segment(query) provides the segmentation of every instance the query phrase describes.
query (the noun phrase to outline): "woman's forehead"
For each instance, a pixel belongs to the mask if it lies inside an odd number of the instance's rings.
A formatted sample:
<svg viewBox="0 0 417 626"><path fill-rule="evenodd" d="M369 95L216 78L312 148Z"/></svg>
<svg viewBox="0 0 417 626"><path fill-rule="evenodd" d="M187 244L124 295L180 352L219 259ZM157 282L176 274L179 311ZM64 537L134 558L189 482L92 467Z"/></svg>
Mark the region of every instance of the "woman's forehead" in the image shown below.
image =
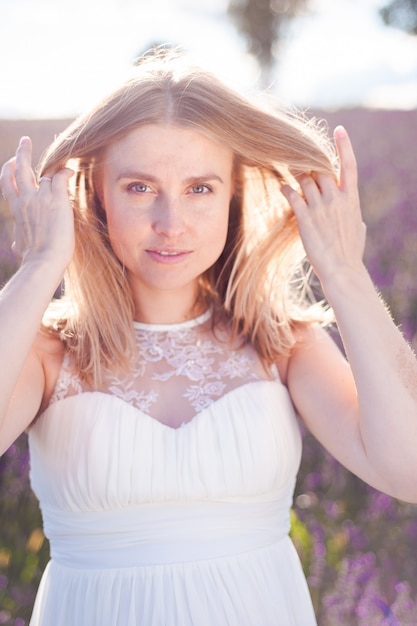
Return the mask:
<svg viewBox="0 0 417 626"><path fill-rule="evenodd" d="M125 160L130 158L158 160L168 158L174 158L178 161L184 160L187 156L192 159L217 160L224 162L231 162L235 159L232 149L225 144L193 128L169 124L152 124L141 126L132 130L122 137L109 144L105 151L107 159L117 158Z"/></svg>

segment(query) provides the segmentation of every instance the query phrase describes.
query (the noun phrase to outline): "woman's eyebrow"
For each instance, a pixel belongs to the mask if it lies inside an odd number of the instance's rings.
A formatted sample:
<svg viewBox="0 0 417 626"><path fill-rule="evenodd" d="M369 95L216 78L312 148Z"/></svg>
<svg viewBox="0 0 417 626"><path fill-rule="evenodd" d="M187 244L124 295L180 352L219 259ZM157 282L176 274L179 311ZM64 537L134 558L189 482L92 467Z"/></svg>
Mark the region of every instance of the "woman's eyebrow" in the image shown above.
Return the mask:
<svg viewBox="0 0 417 626"><path fill-rule="evenodd" d="M118 181L124 179L130 179L145 180L151 182L158 182L158 178L150 173L140 172L136 170L127 170L119 173L116 179Z"/></svg>
<svg viewBox="0 0 417 626"><path fill-rule="evenodd" d="M196 176L192 176L187 178L183 181L186 184L191 184L204 180L206 181L211 180L216 180L221 183L223 183L224 182L222 178L217 174L210 172Z"/></svg>
<svg viewBox="0 0 417 626"><path fill-rule="evenodd" d="M157 183L161 181L155 175L144 172L140 172L135 170L127 170L119 173L116 179L118 181L124 179L128 179L145 180L149 182ZM213 172L208 172L197 175L194 175L186 178L183 182L185 184L192 184L204 180L216 180L223 184L224 182L222 178L217 174Z"/></svg>

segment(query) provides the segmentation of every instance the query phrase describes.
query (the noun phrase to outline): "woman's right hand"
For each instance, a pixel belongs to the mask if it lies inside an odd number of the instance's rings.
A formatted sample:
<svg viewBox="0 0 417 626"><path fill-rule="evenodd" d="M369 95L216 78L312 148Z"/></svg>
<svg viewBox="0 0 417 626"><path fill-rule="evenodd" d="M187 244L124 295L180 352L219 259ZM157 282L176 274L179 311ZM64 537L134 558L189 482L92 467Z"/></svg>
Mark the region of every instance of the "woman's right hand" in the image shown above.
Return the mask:
<svg viewBox="0 0 417 626"><path fill-rule="evenodd" d="M14 241L12 247L16 255L21 258L23 263L37 259L52 262L61 268L63 272L72 258L74 250L74 220L73 211L68 191L68 181L73 172L68 167L55 172L49 172L37 182L32 166L32 145L29 137L22 137L15 156L3 166L0 177L0 187L4 196L10 207L14 221Z"/></svg>

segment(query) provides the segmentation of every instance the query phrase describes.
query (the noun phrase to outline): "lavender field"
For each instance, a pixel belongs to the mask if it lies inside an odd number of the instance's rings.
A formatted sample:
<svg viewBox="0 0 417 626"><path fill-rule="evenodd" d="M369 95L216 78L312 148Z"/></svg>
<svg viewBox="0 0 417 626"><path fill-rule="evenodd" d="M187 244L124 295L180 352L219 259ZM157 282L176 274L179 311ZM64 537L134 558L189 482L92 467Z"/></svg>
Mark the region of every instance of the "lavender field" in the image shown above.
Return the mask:
<svg viewBox="0 0 417 626"><path fill-rule="evenodd" d="M332 459L309 434L305 432L303 461L297 485L293 510L292 535L306 572L320 626L417 626L417 506L399 502L367 486ZM417 111L371 111L357 109L315 114L326 119L331 130L338 123L344 124L350 133L358 159L362 205L368 232L366 262L375 283L389 306L394 317L413 346L417 347ZM36 501L28 486L28 456L24 434L0 460L0 624L27 626L39 578L48 558L48 544L41 531L41 520ZM12 154L20 134L33 136L37 156L66 122L0 122L0 162L6 160ZM0 282L4 283L17 267L10 251L11 223L5 205L0 203Z"/></svg>

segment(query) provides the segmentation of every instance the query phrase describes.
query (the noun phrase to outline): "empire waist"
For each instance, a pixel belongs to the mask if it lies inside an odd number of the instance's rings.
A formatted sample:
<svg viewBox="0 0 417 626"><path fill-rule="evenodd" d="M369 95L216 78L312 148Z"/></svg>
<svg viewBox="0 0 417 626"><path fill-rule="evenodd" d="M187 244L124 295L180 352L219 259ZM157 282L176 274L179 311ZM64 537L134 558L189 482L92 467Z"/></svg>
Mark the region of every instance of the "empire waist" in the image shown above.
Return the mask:
<svg viewBox="0 0 417 626"><path fill-rule="evenodd" d="M50 540L52 558L64 566L83 569L135 567L204 560L229 556L261 548L276 542L288 534L290 524L289 505L278 501L237 502L233 501L197 501L199 502L149 503L113 510L77 511L43 508L45 534Z"/></svg>

